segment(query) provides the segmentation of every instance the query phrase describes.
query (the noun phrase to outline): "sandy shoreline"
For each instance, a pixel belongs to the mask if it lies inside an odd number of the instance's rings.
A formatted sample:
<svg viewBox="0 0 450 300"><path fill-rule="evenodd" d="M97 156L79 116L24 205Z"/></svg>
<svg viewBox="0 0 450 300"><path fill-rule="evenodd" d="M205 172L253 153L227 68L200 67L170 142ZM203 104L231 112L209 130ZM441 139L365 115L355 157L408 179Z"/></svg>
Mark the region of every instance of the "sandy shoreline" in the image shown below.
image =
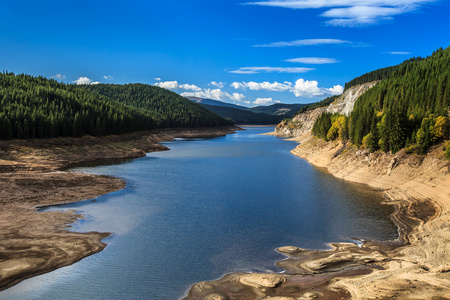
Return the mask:
<svg viewBox="0 0 450 300"><path fill-rule="evenodd" d="M302 144L291 151L294 155L304 158L317 167L324 168L336 177L351 181L368 185L383 192L387 203L397 208L391 218L399 228L399 237L398 241L375 242L367 242L360 246L350 243L332 243L333 250L322 251L303 249L293 246L277 248L288 258L275 264L285 270L282 274L242 273L231 273L218 280L198 283L193 286L185 299L271 299L275 300L320 299L450 299L450 162L444 159L441 147L434 147L427 156L419 155L407 155L402 151L394 155L381 153L369 153L338 142L326 142L307 135L294 139Z"/></svg>
<svg viewBox="0 0 450 300"><path fill-rule="evenodd" d="M68 224L75 222L83 216L70 212L37 212L37 207L81 201L123 189L125 185L124 180L107 176L80 174L69 172L61 172L60 170L71 166L88 162L116 159L137 158L149 152L168 150L158 142L173 140L178 137L216 137L232 133L240 128L234 127L218 128L178 129L157 130L119 136L71 138L63 138L44 140L24 140L0 141L0 287L0 291L12 286L28 278L48 272L75 263L83 258L101 251L106 245L101 240L109 236L109 233L90 232L86 233L71 232L67 230Z"/></svg>

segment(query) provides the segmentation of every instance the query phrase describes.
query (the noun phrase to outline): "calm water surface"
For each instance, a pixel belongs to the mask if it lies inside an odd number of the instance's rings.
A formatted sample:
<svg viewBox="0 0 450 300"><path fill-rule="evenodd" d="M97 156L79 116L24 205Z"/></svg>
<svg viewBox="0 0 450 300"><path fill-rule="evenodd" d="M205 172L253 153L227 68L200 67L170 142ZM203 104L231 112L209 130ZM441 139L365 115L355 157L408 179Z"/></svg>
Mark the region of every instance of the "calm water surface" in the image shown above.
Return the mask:
<svg viewBox="0 0 450 300"><path fill-rule="evenodd" d="M165 143L172 151L150 153L145 157L113 165L77 168L71 171L111 175L123 178L129 183L124 190L79 203L49 208L45 210L77 210L86 215L86 219L75 223L72 230L111 232L115 233L104 241L109 244L103 252L89 257L71 266L27 280L12 288L0 293L0 299L177 299L182 297L194 282L216 279L232 271L282 271L273 264L284 257L274 251L275 247L290 245L320 249L326 248L326 242L347 241L352 237L380 240L397 238L397 230L388 217L393 209L380 204L380 195L363 186L351 184L335 178L289 153L296 146L294 142L260 134L274 128L248 128L233 135L211 139L180 140Z"/></svg>

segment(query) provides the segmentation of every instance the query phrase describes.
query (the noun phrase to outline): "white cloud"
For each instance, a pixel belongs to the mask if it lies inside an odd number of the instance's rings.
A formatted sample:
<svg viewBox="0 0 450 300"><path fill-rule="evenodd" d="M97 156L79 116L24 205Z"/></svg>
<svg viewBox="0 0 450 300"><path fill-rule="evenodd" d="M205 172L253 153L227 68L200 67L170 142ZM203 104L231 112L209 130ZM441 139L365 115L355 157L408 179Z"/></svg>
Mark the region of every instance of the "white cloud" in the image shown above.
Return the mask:
<svg viewBox="0 0 450 300"><path fill-rule="evenodd" d="M114 78L110 75L106 75L108 76L103 76L104 79L109 80L113 80Z"/></svg>
<svg viewBox="0 0 450 300"><path fill-rule="evenodd" d="M235 93L230 94L230 93L225 92L220 89L204 89L204 90L193 92L185 92L181 94L181 96L186 97L196 97L210 99L223 101L224 100L230 100L242 102L247 103L245 100L247 99L243 94Z"/></svg>
<svg viewBox="0 0 450 300"><path fill-rule="evenodd" d="M305 68L279 67L242 67L236 70L230 71L230 73L241 74L248 74L267 73L305 73L316 69L312 68Z"/></svg>
<svg viewBox="0 0 450 300"><path fill-rule="evenodd" d="M157 77L158 78L154 78L154 80L159 81L163 80L162 79Z"/></svg>
<svg viewBox="0 0 450 300"><path fill-rule="evenodd" d="M50 77L54 78L59 79L61 80L66 78L66 76L61 74L57 74L53 76Z"/></svg>
<svg viewBox="0 0 450 300"><path fill-rule="evenodd" d="M325 90L329 92L329 94L334 95L339 95L343 93L344 89L345 88L340 85L337 85L333 86L333 88L329 88Z"/></svg>
<svg viewBox="0 0 450 300"><path fill-rule="evenodd" d="M236 89L248 89L252 90L277 91L288 91L292 89L292 83L288 82L280 83L276 82L272 83L268 82L262 82L260 83L251 81L249 82L233 82L230 86Z"/></svg>
<svg viewBox="0 0 450 300"><path fill-rule="evenodd" d="M219 88L223 88L226 83L224 82L220 82L212 81L210 84L215 86Z"/></svg>
<svg viewBox="0 0 450 300"><path fill-rule="evenodd" d="M185 84L180 84L176 81L167 81L163 82L158 82L153 85L158 86L160 86L159 87L171 90L175 90L180 89L197 91L201 91L201 88L195 85Z"/></svg>
<svg viewBox="0 0 450 300"><path fill-rule="evenodd" d="M163 88L172 90L173 89L178 89L179 87L179 85L177 81L166 81L164 82L160 82L153 84L156 86Z"/></svg>
<svg viewBox="0 0 450 300"><path fill-rule="evenodd" d="M296 58L285 60L287 62L299 63L310 64L327 64L338 63L339 61L333 58L329 58L313 57L299 57L301 58Z"/></svg>
<svg viewBox="0 0 450 300"><path fill-rule="evenodd" d="M293 83L286 81L282 83L274 82L273 83L267 82L260 82L260 83L251 81L249 82L233 82L230 86L236 89L241 89L245 90L248 89L258 91L262 90L265 91L275 91L282 92L286 91L291 92L297 97L311 98L321 96L338 95L343 92L343 88L341 85L337 85L331 88L323 88L319 87L317 81L311 81L300 79Z"/></svg>
<svg viewBox="0 0 450 300"><path fill-rule="evenodd" d="M87 77L80 77L76 80L71 82L77 83L75 84L80 85L88 85L92 84L93 85L101 83L97 81L93 81Z"/></svg>
<svg viewBox="0 0 450 300"><path fill-rule="evenodd" d="M351 42L349 41L337 39L305 39L301 40L297 40L288 42L276 42L267 44L259 45L254 45L254 47L287 47L298 46L296 47L303 46L311 46L329 44L351 44Z"/></svg>
<svg viewBox="0 0 450 300"><path fill-rule="evenodd" d="M318 82L316 81L310 81L302 79L300 79L296 81L292 91L296 97L302 97L311 98L323 95L324 94L322 90L318 87Z"/></svg>
<svg viewBox="0 0 450 300"><path fill-rule="evenodd" d="M276 103L280 103L280 101L276 100L271 99L273 98L258 98L252 103L259 105L266 105Z"/></svg>
<svg viewBox="0 0 450 300"><path fill-rule="evenodd" d="M347 26L358 26L375 24L382 20L391 19L393 16L410 12L419 9L424 4L439 1L437 0L327 0L274 0L270 1L261 1L245 3L251 5L279 7L294 9L328 9L320 15L332 19L326 22L330 25L346 27Z"/></svg>
<svg viewBox="0 0 450 300"><path fill-rule="evenodd" d="M382 52L385 53L395 55L408 55L412 53L410 52L394 51L390 52Z"/></svg>
<svg viewBox="0 0 450 300"><path fill-rule="evenodd" d="M183 84L179 85L180 90L181 89L190 90L197 91L201 91L201 88L195 85L186 84Z"/></svg>
<svg viewBox="0 0 450 300"><path fill-rule="evenodd" d="M293 92L296 97L301 97L310 98L327 95L327 96L332 95L340 95L343 91L343 86L337 85L332 88L322 88L318 87L318 81L311 81L302 79L298 79L295 83L294 87L292 88L291 92Z"/></svg>

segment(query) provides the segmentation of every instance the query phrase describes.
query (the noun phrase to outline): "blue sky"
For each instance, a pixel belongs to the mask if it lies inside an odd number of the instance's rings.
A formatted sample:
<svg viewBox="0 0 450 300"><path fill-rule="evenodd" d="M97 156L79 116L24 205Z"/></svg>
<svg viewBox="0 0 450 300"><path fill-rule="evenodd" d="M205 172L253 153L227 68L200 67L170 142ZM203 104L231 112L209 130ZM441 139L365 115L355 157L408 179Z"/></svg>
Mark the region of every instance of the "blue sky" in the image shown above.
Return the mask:
<svg viewBox="0 0 450 300"><path fill-rule="evenodd" d="M0 68L6 71L44 76L68 83L138 83L156 84L186 96L199 96L247 106L270 104L277 102L290 103L311 103L340 92L346 82L368 71L397 64L413 56L427 56L440 47L448 47L450 43L450 1L434 0L281 0L265 1L210 0L86 1L0 1Z"/></svg>

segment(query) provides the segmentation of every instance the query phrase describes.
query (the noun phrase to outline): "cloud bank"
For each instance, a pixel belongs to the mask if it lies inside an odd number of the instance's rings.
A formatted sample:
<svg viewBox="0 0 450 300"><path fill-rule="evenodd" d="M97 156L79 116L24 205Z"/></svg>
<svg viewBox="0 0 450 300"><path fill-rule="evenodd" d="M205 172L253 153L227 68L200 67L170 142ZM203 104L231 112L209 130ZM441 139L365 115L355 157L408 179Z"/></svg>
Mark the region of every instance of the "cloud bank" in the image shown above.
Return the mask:
<svg viewBox="0 0 450 300"><path fill-rule="evenodd" d="M260 1L244 3L244 4L251 5L288 8L293 9L325 9L321 16L331 19L325 22L333 26L349 27L369 25L375 24L383 20L388 20L397 15L408 13L419 9L426 3L436 2L438 0L327 0L272 0L268 1Z"/></svg>
<svg viewBox="0 0 450 300"><path fill-rule="evenodd" d="M333 58L329 58L313 57L299 57L301 58L296 58L284 60L287 62L297 63L310 64L329 64L338 63L339 61Z"/></svg>
<svg viewBox="0 0 450 300"><path fill-rule="evenodd" d="M330 88L319 87L317 81L312 81L300 79L293 83L286 81L282 83L274 82L273 83L267 82L260 82L260 83L251 81L249 82L233 82L230 86L236 89L241 89L245 90L248 89L256 91L275 91L279 92L286 91L292 92L296 97L312 98L314 97L325 96L338 95L343 92L343 87L339 85L334 86Z"/></svg>
<svg viewBox="0 0 450 300"><path fill-rule="evenodd" d="M101 83L97 81L93 81L87 77L80 77L76 80L71 82L77 83L75 84L80 85L92 85Z"/></svg>
<svg viewBox="0 0 450 300"><path fill-rule="evenodd" d="M178 81L166 81L164 82L158 82L154 84L156 86L167 89L172 90L182 89L187 90L199 91L203 90L199 87L195 85L185 84L179 84Z"/></svg>
<svg viewBox="0 0 450 300"><path fill-rule="evenodd" d="M385 53L393 55L408 55L412 53L410 52L394 51L390 52L382 52Z"/></svg>
<svg viewBox="0 0 450 300"><path fill-rule="evenodd" d="M312 46L320 45L341 44L351 44L351 42L349 41L337 39L301 39L303 40L298 40L287 42L276 42L267 44L257 45L252 46L254 47L291 47Z"/></svg>
<svg viewBox="0 0 450 300"><path fill-rule="evenodd" d="M212 81L210 84L219 88L223 88L226 83L224 82L220 82Z"/></svg>
<svg viewBox="0 0 450 300"><path fill-rule="evenodd" d="M276 103L280 103L282 101L274 100L271 98L257 98L253 103L257 105L267 105Z"/></svg>
<svg viewBox="0 0 450 300"><path fill-rule="evenodd" d="M297 68L287 67L242 67L236 70L230 71L230 73L241 74L248 74L267 73L305 73L316 69L312 68L307 68L301 67Z"/></svg>
<svg viewBox="0 0 450 300"><path fill-rule="evenodd" d="M200 91L192 92L183 92L180 96L187 97L196 97L217 100L222 101L226 100L230 100L234 101L243 102L247 104L251 104L250 103L244 95L239 93L229 93L225 92L220 89L205 89Z"/></svg>

